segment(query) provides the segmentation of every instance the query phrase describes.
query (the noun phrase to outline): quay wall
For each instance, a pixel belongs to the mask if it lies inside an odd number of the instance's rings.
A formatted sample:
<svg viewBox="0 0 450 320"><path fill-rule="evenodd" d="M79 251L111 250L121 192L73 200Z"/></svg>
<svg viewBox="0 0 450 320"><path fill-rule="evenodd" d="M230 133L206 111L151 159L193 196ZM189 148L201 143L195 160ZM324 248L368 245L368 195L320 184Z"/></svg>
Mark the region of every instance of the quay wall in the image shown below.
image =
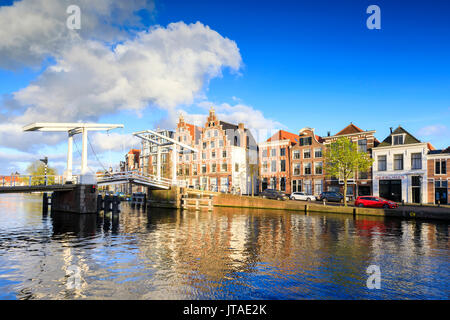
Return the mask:
<svg viewBox="0 0 450 320"><path fill-rule="evenodd" d="M228 194L219 194L213 198L213 205L219 207L251 208L260 209L283 210L307 212L318 212L340 214L379 216L422 219L433 219L450 221L450 208L422 206L406 206L393 209L382 209L338 206L330 205L324 205L320 203L297 201L290 200L284 201L273 200L256 197L240 196Z"/></svg>

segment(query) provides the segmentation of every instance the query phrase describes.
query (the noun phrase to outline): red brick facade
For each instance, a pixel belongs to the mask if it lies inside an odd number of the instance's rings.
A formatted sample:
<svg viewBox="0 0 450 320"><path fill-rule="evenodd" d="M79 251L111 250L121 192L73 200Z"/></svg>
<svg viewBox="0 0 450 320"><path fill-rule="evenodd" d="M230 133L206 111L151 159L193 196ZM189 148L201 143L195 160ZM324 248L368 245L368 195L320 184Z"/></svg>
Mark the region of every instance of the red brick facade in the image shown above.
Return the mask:
<svg viewBox="0 0 450 320"><path fill-rule="evenodd" d="M448 198L450 194L450 146L445 150L431 150L427 156L427 167L428 185L427 189L428 197L428 203L435 204L439 203L442 204L449 204L450 202Z"/></svg>
<svg viewBox="0 0 450 320"><path fill-rule="evenodd" d="M323 154L324 148L321 137L315 135L313 128L304 128L299 131L299 141L295 145L291 147L291 162L292 164L290 169L291 175L291 192L303 192L319 196L323 189L325 182L325 177L323 171Z"/></svg>
<svg viewBox="0 0 450 320"><path fill-rule="evenodd" d="M260 191L267 189L274 189L291 194L291 174L290 170L291 166L291 157L290 150L293 145L298 142L298 135L286 131L280 130L265 142L259 145L260 186Z"/></svg>
<svg viewBox="0 0 450 320"><path fill-rule="evenodd" d="M346 127L335 135L323 137L323 142L325 146L335 141L341 137L346 137L358 145L358 150L364 150L371 155L372 148L377 146L379 142L374 136L375 130L365 131L359 128L352 123ZM369 169L369 172L365 173L357 173L353 180L349 180L348 190L347 195L353 198L362 195L371 195L373 191L372 186L372 169ZM338 191L343 193L343 182L336 178L326 177L326 182L324 191Z"/></svg>

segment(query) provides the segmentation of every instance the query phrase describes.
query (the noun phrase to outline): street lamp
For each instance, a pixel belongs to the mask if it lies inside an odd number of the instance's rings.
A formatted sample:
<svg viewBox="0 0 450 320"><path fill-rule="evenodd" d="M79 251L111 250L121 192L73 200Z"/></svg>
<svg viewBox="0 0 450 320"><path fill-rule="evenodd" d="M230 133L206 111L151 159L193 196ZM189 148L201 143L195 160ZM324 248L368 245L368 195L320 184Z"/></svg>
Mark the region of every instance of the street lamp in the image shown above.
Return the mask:
<svg viewBox="0 0 450 320"><path fill-rule="evenodd" d="M47 155L44 159L40 159L41 162L43 162L45 166L44 169L45 184L47 187L47 173L48 163L48 159Z"/></svg>

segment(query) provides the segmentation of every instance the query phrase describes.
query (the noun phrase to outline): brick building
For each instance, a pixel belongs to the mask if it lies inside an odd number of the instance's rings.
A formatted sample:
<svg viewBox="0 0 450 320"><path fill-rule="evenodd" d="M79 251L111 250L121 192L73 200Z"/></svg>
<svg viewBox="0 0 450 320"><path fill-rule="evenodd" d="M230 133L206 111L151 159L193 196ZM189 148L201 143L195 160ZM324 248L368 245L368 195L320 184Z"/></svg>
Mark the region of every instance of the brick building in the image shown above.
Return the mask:
<svg viewBox="0 0 450 320"><path fill-rule="evenodd" d="M211 108L204 127L200 128L186 123L181 115L178 123L174 138L198 150L198 153L186 152L178 154L178 180L185 180L186 184L199 189L226 192L235 192L245 194L250 194L256 190L257 174L257 147L256 142L249 130L245 128L243 122L237 125L228 123L218 119L213 108Z"/></svg>
<svg viewBox="0 0 450 320"><path fill-rule="evenodd" d="M291 175L290 171L291 165L291 158L290 151L292 146L298 143L298 135L282 130L280 130L266 141L259 144L260 186L260 191L267 189L274 189L291 194Z"/></svg>
<svg viewBox="0 0 450 320"><path fill-rule="evenodd" d="M450 194L450 146L444 150L430 150L427 155L427 169L428 183L427 199L428 203L441 204L449 204L448 198Z"/></svg>
<svg viewBox="0 0 450 320"><path fill-rule="evenodd" d="M376 147L380 142L374 137L375 130L362 130L352 123L349 125L333 136L330 135L323 137L323 142L324 146L328 145L335 141L341 137L346 137L358 145L358 150L372 154L372 148ZM347 194L350 198L356 198L357 196L368 195L372 195L372 168L367 172L358 172L353 179L349 179L347 189L348 187ZM331 191L343 193L343 186L344 182L338 177L327 177L325 181L326 182L324 191Z"/></svg>
<svg viewBox="0 0 450 320"><path fill-rule="evenodd" d="M322 138L314 133L314 128L305 127L299 131L299 135L298 142L291 147L291 192L304 192L307 194L312 194L318 196L324 190L325 178L323 170L323 152L324 148Z"/></svg>

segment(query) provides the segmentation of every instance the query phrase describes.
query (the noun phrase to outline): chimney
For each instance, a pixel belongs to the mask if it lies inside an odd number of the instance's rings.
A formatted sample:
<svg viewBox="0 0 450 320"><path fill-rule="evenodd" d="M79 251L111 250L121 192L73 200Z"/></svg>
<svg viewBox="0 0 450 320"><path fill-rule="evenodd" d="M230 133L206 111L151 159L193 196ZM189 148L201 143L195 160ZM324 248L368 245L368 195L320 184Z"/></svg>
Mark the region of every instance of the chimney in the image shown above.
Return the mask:
<svg viewBox="0 0 450 320"><path fill-rule="evenodd" d="M327 135L330 136L330 131L329 132L328 130Z"/></svg>
<svg viewBox="0 0 450 320"><path fill-rule="evenodd" d="M239 129L244 130L244 124L243 123L239 123L238 126Z"/></svg>
<svg viewBox="0 0 450 320"><path fill-rule="evenodd" d="M390 128L390 132L392 135L393 131L393 128L391 126Z"/></svg>

